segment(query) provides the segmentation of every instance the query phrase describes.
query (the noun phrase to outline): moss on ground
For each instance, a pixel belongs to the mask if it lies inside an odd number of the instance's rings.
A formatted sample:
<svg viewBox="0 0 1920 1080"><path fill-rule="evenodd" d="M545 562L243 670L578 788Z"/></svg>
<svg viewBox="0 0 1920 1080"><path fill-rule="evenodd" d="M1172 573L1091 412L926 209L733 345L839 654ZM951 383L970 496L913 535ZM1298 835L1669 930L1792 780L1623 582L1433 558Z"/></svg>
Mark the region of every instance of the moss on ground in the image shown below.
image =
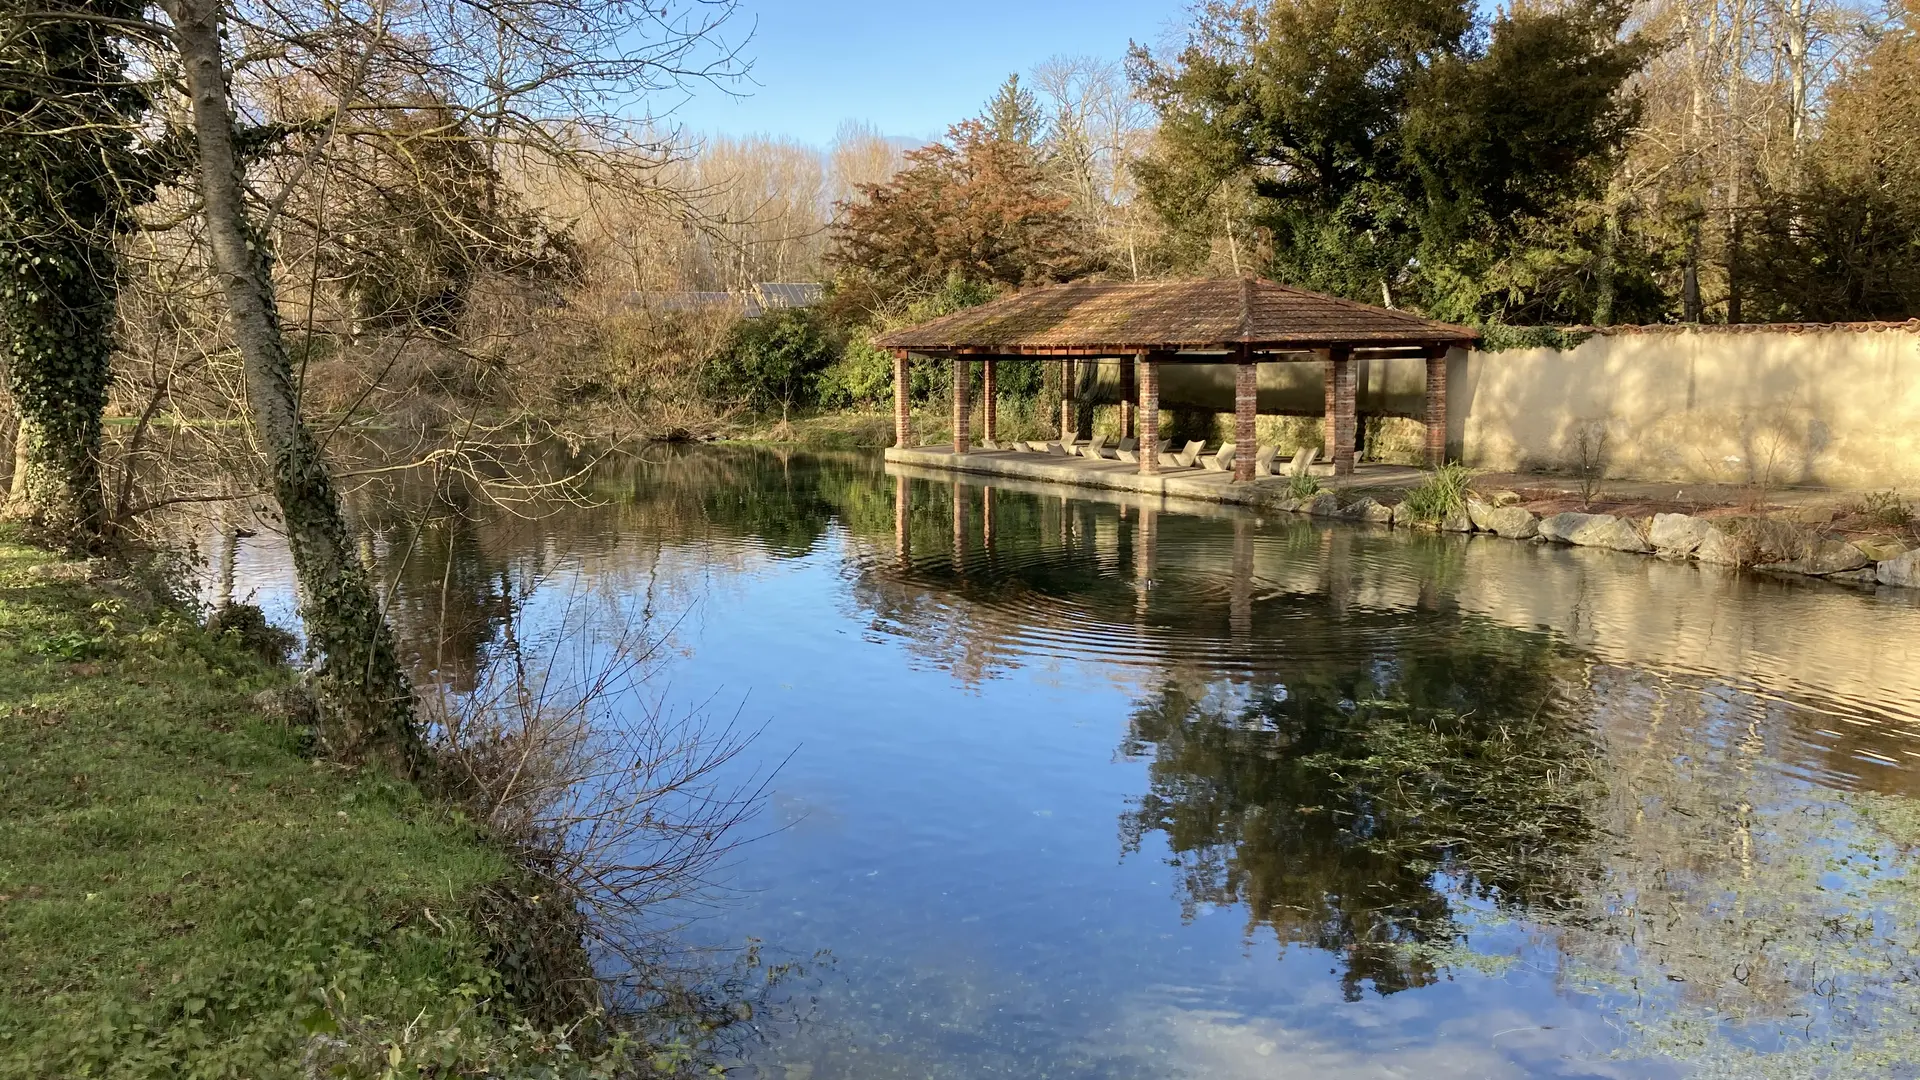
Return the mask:
<svg viewBox="0 0 1920 1080"><path fill-rule="evenodd" d="M262 713L255 696L287 688L292 673L263 659L235 634L212 635L174 608L126 599L0 532L0 1021L0 1076L271 1077L311 1074L415 1075L414 1066L439 1061L451 1076L542 1057L552 1048L507 1002L473 901L514 872L508 859L454 811L406 785L310 759L298 732Z"/></svg>

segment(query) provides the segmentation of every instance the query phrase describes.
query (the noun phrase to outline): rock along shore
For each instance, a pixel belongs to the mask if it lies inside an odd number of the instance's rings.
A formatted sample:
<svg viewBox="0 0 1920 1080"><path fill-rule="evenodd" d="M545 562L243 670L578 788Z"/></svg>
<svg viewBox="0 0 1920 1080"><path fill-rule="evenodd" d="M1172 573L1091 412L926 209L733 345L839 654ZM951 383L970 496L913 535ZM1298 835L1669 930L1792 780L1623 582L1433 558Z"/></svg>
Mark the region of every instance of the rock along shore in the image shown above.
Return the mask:
<svg viewBox="0 0 1920 1080"><path fill-rule="evenodd" d="M1539 516L1519 505L1511 492L1467 500L1465 508L1437 521L1411 521L1402 516L1401 508L1366 496L1344 505L1334 493L1325 492L1305 500L1282 498L1267 504L1271 509L1344 520L1461 533L1483 533L1517 540L1591 547L1777 573L1809 576L1856 584L1920 588L1920 548L1908 550L1901 541L1841 540L1799 523L1760 517L1703 517L1667 512L1644 518L1570 512Z"/></svg>

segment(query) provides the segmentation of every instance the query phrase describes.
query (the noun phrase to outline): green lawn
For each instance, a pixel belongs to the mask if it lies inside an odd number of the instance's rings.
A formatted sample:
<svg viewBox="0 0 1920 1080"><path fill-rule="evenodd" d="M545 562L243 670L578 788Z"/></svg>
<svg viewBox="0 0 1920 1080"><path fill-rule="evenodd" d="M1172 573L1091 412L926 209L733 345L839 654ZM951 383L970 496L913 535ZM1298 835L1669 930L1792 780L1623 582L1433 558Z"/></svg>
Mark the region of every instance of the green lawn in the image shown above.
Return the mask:
<svg viewBox="0 0 1920 1080"><path fill-rule="evenodd" d="M52 557L0 536L0 1076L268 1077L301 1075L314 1054L346 1075L415 1075L415 1063L523 1060L540 1049L538 1037L513 1025L470 908L478 891L510 874L509 862L453 813L406 786L343 770L302 755L298 738L255 708L254 695L284 685L292 676L255 658L232 636L216 639L177 613L119 599L97 586L47 575Z"/></svg>

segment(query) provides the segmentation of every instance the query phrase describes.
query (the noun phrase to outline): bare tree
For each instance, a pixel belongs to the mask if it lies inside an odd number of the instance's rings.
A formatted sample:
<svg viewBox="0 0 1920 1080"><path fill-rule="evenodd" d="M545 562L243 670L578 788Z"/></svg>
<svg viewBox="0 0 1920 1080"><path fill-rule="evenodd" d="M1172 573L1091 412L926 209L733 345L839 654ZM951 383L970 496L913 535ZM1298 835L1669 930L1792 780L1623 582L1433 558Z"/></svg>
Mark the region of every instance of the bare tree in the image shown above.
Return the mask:
<svg viewBox="0 0 1920 1080"><path fill-rule="evenodd" d="M1078 212L1088 220L1109 250L1109 263L1127 267L1134 278L1141 276L1140 233L1144 218L1135 211L1131 164L1145 154L1153 132L1152 109L1133 92L1121 63L1093 57L1055 56L1036 67L1031 80L1051 118L1046 150Z"/></svg>
<svg viewBox="0 0 1920 1080"><path fill-rule="evenodd" d="M369 140L393 148L393 117L432 106L409 151L416 154L456 140L481 147L482 202L497 196L506 168L560 170L592 183L632 184L636 165L649 160L625 133L646 91L723 71L731 58L703 53L710 32L732 9L728 3L686 11L675 5L561 0L512 0L508 3L388 4L350 10L328 5L227 4L221 0L165 0L199 156L199 192L208 245L245 375L246 400L299 579L303 619L321 663L315 681L336 749L411 773L421 759L409 685L373 589L347 530L323 450L302 416L300 383L283 324L271 242L300 185ZM304 110L248 125L243 112L300 106L283 91L290 86L314 87ZM250 166L249 151L261 143L282 156L279 176ZM323 199L310 224L317 236L325 227Z"/></svg>

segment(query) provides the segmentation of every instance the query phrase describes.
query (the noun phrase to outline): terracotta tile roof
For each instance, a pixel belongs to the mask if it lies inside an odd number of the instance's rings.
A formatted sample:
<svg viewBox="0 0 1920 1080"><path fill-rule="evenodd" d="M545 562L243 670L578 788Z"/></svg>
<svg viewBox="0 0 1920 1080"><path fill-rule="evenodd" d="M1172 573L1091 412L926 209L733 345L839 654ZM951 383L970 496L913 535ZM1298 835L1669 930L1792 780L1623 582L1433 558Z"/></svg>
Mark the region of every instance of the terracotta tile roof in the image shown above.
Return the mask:
<svg viewBox="0 0 1920 1080"><path fill-rule="evenodd" d="M882 335L876 342L883 348L922 351L1038 352L1057 351L1122 353L1195 349L1242 344L1271 348L1312 348L1333 345L1369 346L1470 343L1478 337L1472 329L1433 321L1408 313L1319 294L1253 277L1151 282L1077 282L1026 290L965 310Z"/></svg>

